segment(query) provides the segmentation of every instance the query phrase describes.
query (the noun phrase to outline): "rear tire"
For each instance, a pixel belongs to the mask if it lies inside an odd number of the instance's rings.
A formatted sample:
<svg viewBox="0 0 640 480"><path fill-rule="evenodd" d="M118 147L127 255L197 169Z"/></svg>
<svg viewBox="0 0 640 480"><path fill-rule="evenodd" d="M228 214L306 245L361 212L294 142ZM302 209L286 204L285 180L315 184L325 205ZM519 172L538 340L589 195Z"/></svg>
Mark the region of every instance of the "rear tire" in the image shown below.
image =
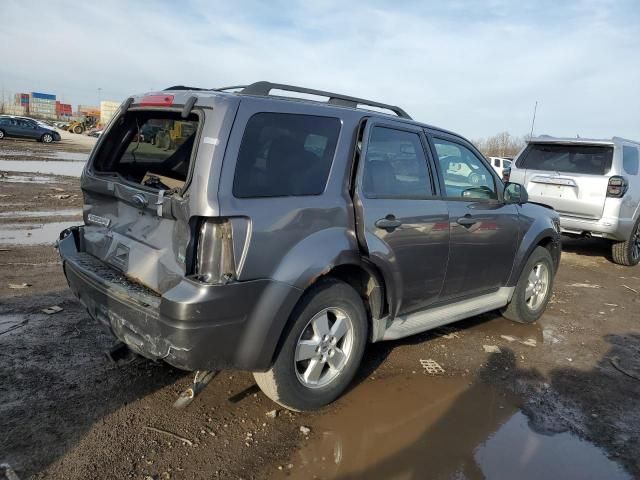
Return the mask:
<svg viewBox="0 0 640 480"><path fill-rule="evenodd" d="M270 399L286 408L297 411L317 409L332 402L342 394L351 382L360 364L366 344L368 327L366 312L360 295L348 284L333 278L321 281L304 295L292 313L288 327L284 333L284 340L270 369L265 372L257 372L253 374L257 384Z"/></svg>
<svg viewBox="0 0 640 480"><path fill-rule="evenodd" d="M73 129L73 133L78 134L82 134L84 130L81 126L75 126Z"/></svg>
<svg viewBox="0 0 640 480"><path fill-rule="evenodd" d="M0 130L0 140L4 139L5 135L4 131L2 130Z"/></svg>
<svg viewBox="0 0 640 480"><path fill-rule="evenodd" d="M554 277L554 270L552 257L547 249L539 246L531 254L520 276L510 303L500 312L506 318L519 323L533 323L542 316L551 297Z"/></svg>
<svg viewBox="0 0 640 480"><path fill-rule="evenodd" d="M617 264L625 266L636 266L640 261L640 217L636 222L628 240L620 242L616 242L612 244L612 255L613 261Z"/></svg>

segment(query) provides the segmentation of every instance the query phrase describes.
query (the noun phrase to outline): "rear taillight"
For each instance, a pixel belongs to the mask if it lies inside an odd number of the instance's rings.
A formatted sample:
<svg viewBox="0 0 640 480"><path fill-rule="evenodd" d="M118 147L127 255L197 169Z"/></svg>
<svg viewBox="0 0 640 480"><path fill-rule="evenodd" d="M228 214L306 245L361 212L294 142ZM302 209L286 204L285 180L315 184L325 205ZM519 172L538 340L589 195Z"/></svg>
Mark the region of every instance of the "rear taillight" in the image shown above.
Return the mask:
<svg viewBox="0 0 640 480"><path fill-rule="evenodd" d="M611 176L609 180L607 188L607 197L618 198L623 197L627 190L628 186L627 182L625 178L620 176Z"/></svg>
<svg viewBox="0 0 640 480"><path fill-rule="evenodd" d="M140 106L171 106L173 103L174 97L173 95L159 94L148 95L144 96L140 103Z"/></svg>
<svg viewBox="0 0 640 480"><path fill-rule="evenodd" d="M219 218L205 219L200 226L196 255L195 278L201 282L211 284L224 284L234 279L235 275L235 263L233 253L233 243L231 222L227 219Z"/></svg>

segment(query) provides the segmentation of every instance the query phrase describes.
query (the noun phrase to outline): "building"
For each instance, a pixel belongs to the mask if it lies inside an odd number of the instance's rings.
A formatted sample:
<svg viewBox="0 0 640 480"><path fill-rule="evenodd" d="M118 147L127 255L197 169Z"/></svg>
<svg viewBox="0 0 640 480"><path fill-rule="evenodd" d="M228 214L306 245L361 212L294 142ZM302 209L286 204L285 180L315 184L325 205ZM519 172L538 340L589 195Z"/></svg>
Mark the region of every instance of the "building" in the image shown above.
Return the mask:
<svg viewBox="0 0 640 480"><path fill-rule="evenodd" d="M28 99L28 114L36 118L51 119L57 119L56 108L56 96L57 95L37 92L30 92Z"/></svg>
<svg viewBox="0 0 640 480"><path fill-rule="evenodd" d="M13 104L8 104L4 105L3 111L1 113L7 115L24 116L28 115L28 109L24 106Z"/></svg>
<svg viewBox="0 0 640 480"><path fill-rule="evenodd" d="M16 93L14 99L14 107L16 107L23 110L25 115L29 113L29 94L27 93Z"/></svg>
<svg viewBox="0 0 640 480"><path fill-rule="evenodd" d="M56 101L56 115L58 119L63 120L69 120L71 117L73 113L72 112L72 108L71 104L67 104Z"/></svg>
<svg viewBox="0 0 640 480"><path fill-rule="evenodd" d="M108 101L100 101L100 123L103 125L107 125L113 117L120 106L120 102Z"/></svg>
<svg viewBox="0 0 640 480"><path fill-rule="evenodd" d="M89 116L99 118L100 114L100 108L95 106L83 105L78 105L77 114L77 116L81 117L84 116L88 117Z"/></svg>

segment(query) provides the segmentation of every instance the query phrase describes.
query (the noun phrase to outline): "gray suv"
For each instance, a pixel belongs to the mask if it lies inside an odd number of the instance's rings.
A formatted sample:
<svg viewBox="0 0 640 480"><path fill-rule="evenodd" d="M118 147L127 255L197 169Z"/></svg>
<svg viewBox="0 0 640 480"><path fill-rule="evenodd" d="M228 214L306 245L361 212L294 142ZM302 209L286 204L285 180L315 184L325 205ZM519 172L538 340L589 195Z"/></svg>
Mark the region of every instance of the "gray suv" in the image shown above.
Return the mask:
<svg viewBox="0 0 640 480"><path fill-rule="evenodd" d="M69 285L88 310L134 352L193 372L227 368L251 371L265 394L290 410L314 409L333 401L346 389L356 373L367 343L398 339L498 308L506 317L519 322L533 322L541 316L549 300L560 257L559 220L553 209L527 202L527 191L519 184L503 184L498 175L471 143L454 133L414 121L398 107L332 93L259 81L249 86L210 90L180 87L127 99L96 145L81 178L84 201L84 225L62 231L58 246ZM143 142L140 133L146 124L165 131L166 142ZM317 100L286 97L301 94Z"/></svg>
<svg viewBox="0 0 640 480"><path fill-rule="evenodd" d="M525 185L531 199L545 203L555 208L559 212L562 233L569 236L592 236L610 240L612 244L612 258L617 264L630 266L639 264L640 258L640 143L617 137L606 140L556 138L547 136L541 136L529 140L527 146L520 152L510 170L510 180Z"/></svg>

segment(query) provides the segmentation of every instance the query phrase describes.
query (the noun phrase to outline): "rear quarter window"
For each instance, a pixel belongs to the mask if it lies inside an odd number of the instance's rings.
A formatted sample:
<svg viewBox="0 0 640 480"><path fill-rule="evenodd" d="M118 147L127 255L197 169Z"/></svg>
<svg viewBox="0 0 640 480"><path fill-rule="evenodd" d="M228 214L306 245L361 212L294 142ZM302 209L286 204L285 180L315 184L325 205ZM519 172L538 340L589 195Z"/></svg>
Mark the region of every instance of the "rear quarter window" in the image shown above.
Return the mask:
<svg viewBox="0 0 640 480"><path fill-rule="evenodd" d="M623 146L623 168L626 173L632 175L637 175L639 170L639 153L637 147L629 146Z"/></svg>
<svg viewBox="0 0 640 480"><path fill-rule="evenodd" d="M535 170L598 175L604 175L611 169L613 154L613 147L604 146L584 145L531 144L527 147L522 160L517 163L519 168Z"/></svg>
<svg viewBox="0 0 640 480"><path fill-rule="evenodd" d="M247 123L240 148L234 176L233 193L235 197L244 198L290 196L319 195L324 191L335 152L341 125L339 118L295 114L275 113L259 113L252 116Z"/></svg>

